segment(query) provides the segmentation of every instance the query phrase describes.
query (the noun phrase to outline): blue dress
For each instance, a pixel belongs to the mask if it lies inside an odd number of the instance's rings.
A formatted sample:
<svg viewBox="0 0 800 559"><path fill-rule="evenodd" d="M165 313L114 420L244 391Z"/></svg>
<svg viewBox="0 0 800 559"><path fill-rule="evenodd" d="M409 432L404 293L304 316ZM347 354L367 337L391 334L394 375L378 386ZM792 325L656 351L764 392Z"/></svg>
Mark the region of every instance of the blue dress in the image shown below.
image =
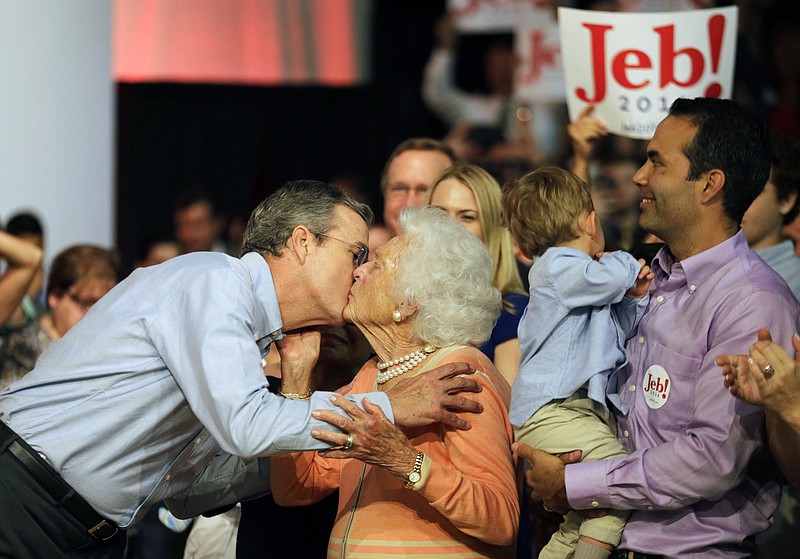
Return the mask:
<svg viewBox="0 0 800 559"><path fill-rule="evenodd" d="M504 304L500 316L493 329L490 338L480 349L490 360L494 361L495 347L507 341L518 337L517 330L519 322L527 306L529 297L518 293L511 293L503 297ZM520 497L520 520L516 559L531 559L531 553L529 497L523 488ZM510 303L514 310L514 315L506 309L506 303Z"/></svg>
<svg viewBox="0 0 800 559"><path fill-rule="evenodd" d="M504 305L496 324L492 331L490 339L482 345L480 349L490 360L494 361L494 356L495 348L504 342L518 337L517 330L519 322L528 303L528 296L517 293L511 293L503 297ZM514 307L514 315L505 308L505 303L509 303Z"/></svg>

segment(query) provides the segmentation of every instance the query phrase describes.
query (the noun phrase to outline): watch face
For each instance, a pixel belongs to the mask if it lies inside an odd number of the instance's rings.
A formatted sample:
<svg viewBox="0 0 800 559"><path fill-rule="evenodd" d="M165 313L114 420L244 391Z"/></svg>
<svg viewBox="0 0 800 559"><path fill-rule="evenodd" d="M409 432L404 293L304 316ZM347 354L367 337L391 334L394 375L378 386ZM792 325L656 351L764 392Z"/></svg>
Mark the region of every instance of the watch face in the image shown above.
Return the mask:
<svg viewBox="0 0 800 559"><path fill-rule="evenodd" d="M411 484L419 482L421 478L421 474L418 472L411 472L408 476L408 480Z"/></svg>

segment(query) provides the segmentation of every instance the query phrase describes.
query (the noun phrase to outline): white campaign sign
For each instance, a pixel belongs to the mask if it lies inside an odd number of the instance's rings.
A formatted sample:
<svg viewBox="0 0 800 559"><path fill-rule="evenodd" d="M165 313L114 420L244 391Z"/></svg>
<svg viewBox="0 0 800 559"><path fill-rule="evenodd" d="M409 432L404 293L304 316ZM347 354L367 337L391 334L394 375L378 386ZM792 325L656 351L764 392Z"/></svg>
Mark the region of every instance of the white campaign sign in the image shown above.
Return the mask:
<svg viewBox="0 0 800 559"><path fill-rule="evenodd" d="M520 60L520 65L515 78L515 99L534 102L540 101L565 102L565 89L564 72L562 68L558 25L553 10L549 9L530 9L520 14L515 33L515 49Z"/></svg>
<svg viewBox="0 0 800 559"><path fill-rule="evenodd" d="M506 32L514 28L518 25L520 14L532 7L536 8L540 5L547 5L548 1L538 0L448 0L448 11L453 20L458 31L479 33Z"/></svg>
<svg viewBox="0 0 800 559"><path fill-rule="evenodd" d="M448 12L458 32L475 34L501 32L514 33L515 50L521 61L515 76L515 99L523 103L540 101L553 102L565 102L564 74L561 62L558 24L550 0L448 0Z"/></svg>
<svg viewBox="0 0 800 559"><path fill-rule="evenodd" d="M706 97L729 98L732 92L738 8L734 7L663 13L627 13L588 11L565 8L558 8L562 63L565 73L570 120L575 120L581 110L589 104L596 105L593 115L606 123L609 132L623 136L641 139L651 139L656 126L665 116L672 101L679 97Z"/></svg>

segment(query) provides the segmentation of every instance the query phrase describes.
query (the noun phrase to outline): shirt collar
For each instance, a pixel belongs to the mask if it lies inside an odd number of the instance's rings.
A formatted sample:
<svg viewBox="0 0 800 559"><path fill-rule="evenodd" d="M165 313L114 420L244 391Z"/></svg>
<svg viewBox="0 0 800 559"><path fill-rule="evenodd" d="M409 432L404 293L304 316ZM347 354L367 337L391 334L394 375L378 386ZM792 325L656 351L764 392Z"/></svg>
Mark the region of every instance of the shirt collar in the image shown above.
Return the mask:
<svg viewBox="0 0 800 559"><path fill-rule="evenodd" d="M685 275L687 284L694 286L698 286L725 266L740 252L749 249L744 233L741 229L734 236L702 252L677 263L682 269ZM674 256L666 245L658 253L653 261L653 268L656 274L670 276L672 272L672 267L676 264Z"/></svg>
<svg viewBox="0 0 800 559"><path fill-rule="evenodd" d="M253 291L256 302L256 320L253 335L263 353L272 341L283 338L282 327L282 321L273 278L265 258L256 252L250 252L241 257L241 261L247 270L251 278Z"/></svg>

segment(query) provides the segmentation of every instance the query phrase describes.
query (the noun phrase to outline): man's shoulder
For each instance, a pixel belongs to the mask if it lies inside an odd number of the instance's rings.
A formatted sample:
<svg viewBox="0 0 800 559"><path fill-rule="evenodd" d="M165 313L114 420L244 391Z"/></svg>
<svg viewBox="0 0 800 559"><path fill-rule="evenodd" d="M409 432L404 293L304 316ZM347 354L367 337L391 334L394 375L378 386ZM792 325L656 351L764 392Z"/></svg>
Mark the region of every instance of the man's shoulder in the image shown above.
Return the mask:
<svg viewBox="0 0 800 559"><path fill-rule="evenodd" d="M216 274L223 272L241 273L244 269L241 260L223 253L211 252L194 252L179 256L151 268L155 276L164 275L188 275L199 277L209 274Z"/></svg>
<svg viewBox="0 0 800 559"><path fill-rule="evenodd" d="M710 330L718 332L737 332L746 331L755 339L754 333L764 326L774 330L777 336L788 341L790 336L797 329L797 318L800 314L800 305L783 278L751 250L748 255L743 255L732 268L720 270L713 285L713 294L702 300L714 325Z"/></svg>
<svg viewBox="0 0 800 559"><path fill-rule="evenodd" d="M239 259L221 253L197 252L179 256L157 265L137 270L122 284L129 293L176 294L189 290L201 289L204 285L214 289L231 288L240 283L237 278L248 279L249 275Z"/></svg>

